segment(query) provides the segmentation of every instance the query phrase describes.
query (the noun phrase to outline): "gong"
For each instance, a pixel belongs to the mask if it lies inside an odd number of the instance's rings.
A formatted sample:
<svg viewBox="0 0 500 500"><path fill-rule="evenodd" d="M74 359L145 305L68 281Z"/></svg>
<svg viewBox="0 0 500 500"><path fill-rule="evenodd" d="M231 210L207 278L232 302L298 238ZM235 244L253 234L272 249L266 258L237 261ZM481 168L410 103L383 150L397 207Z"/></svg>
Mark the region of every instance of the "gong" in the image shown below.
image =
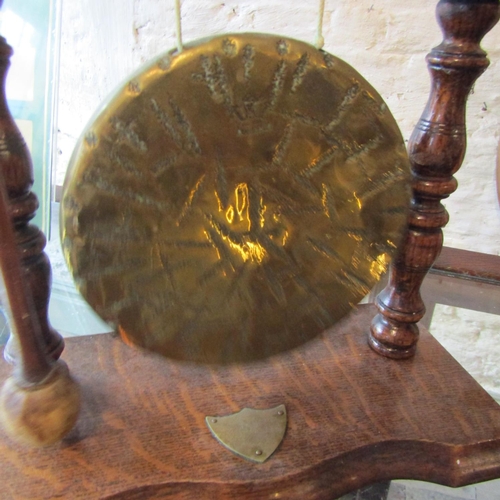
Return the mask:
<svg viewBox="0 0 500 500"><path fill-rule="evenodd" d="M303 344L333 324L356 305L386 269L406 227L409 198L409 164L401 133L381 97L354 69L341 60L304 42L271 35L235 33L187 44L182 52L167 52L138 71L100 108L78 142L66 177L61 208L61 235L64 254L79 290L100 316L114 325L125 341L177 359L214 364L257 360Z"/></svg>

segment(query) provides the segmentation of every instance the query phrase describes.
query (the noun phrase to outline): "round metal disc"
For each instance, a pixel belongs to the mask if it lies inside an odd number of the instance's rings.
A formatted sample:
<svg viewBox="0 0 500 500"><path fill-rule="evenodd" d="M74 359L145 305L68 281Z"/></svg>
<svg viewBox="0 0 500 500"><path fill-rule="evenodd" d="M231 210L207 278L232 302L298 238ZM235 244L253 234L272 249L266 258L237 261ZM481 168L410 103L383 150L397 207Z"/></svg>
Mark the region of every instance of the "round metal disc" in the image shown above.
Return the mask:
<svg viewBox="0 0 500 500"><path fill-rule="evenodd" d="M173 358L207 363L228 363L259 359L303 344L342 317L366 294L384 272L405 228L409 198L409 165L401 134L380 96L356 71L339 59L302 42L269 35L241 34L224 36L190 44L178 55L173 51L158 58L132 77L99 111L77 145L66 181L62 205L62 243L67 262L83 295L103 318L114 323L123 339Z"/></svg>

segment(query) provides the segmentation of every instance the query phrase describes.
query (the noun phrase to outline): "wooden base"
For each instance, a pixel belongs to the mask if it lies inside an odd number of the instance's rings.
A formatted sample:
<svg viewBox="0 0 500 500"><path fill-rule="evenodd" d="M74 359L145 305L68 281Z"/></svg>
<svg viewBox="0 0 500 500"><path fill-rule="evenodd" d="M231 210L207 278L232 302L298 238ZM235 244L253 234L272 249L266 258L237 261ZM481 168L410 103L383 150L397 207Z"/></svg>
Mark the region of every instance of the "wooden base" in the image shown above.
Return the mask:
<svg viewBox="0 0 500 500"><path fill-rule="evenodd" d="M226 368L193 366L170 361L126 346L109 335L69 338L63 357L82 386L83 410L76 428L62 443L41 450L19 446L0 433L0 469L2 473L2 498L66 498L70 499L121 498L131 499L170 498L242 498L331 499L377 481L399 478L417 479L457 486L500 477L500 408L427 332L423 330L415 358L396 361L379 356L369 348L366 338L375 307L363 305L338 325L300 349L256 364ZM233 413L244 407L265 408L285 403L288 413L288 428L282 444L268 461L259 465L242 460L222 447L210 434L203 417ZM0 368L0 378L7 378L11 368L4 363Z"/></svg>

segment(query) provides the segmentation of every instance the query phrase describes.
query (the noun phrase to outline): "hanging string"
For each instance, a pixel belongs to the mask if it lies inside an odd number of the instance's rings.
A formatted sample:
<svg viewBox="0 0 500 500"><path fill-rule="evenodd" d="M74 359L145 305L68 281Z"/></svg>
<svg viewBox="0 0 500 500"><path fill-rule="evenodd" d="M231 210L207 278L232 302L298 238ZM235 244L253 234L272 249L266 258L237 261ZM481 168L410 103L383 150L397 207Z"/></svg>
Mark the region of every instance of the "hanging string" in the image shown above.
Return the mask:
<svg viewBox="0 0 500 500"><path fill-rule="evenodd" d="M181 0L175 0L175 7L176 29L177 50L179 53L182 52L183 48L182 40L181 21Z"/></svg>
<svg viewBox="0 0 500 500"><path fill-rule="evenodd" d="M321 49L324 45L324 38L322 33L323 29L323 23L325 4L325 0L319 0L319 7L317 29L316 39L315 44L316 48ZM181 0L175 0L175 9L176 27L176 31L177 49L179 53L183 50L182 38L181 21Z"/></svg>
<svg viewBox="0 0 500 500"><path fill-rule="evenodd" d="M321 49L324 45L324 38L322 33L323 29L323 21L325 5L325 0L320 0L319 5L318 21L317 26L317 31L315 44L316 48Z"/></svg>

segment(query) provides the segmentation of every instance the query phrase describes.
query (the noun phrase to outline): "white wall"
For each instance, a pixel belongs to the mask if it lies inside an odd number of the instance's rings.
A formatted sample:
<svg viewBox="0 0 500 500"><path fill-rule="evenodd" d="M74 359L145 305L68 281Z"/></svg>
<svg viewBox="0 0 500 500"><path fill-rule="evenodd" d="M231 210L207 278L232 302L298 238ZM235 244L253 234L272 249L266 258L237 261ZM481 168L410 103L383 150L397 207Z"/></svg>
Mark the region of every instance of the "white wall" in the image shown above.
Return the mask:
<svg viewBox="0 0 500 500"><path fill-rule="evenodd" d="M56 181L61 185L73 146L83 127L101 100L136 67L155 55L172 48L175 44L173 0L87 0L83 2L64 0L60 74L59 133L58 143L60 152ZM418 2L395 2L391 0L327 0L324 22L325 49L348 61L378 89L400 124L404 137L408 138L427 100L429 81L424 58L429 49L440 42L442 36L434 19L435 0L422 0ZM460 185L459 190L445 203L452 218L445 232L445 244L449 246L500 255L500 214L495 181L500 131L500 25L485 37L483 45L490 55L493 64L477 83L468 105L468 152L463 168L457 175ZM184 39L189 40L225 32L257 31L278 33L314 42L318 0L184 0L182 4L182 19Z"/></svg>

